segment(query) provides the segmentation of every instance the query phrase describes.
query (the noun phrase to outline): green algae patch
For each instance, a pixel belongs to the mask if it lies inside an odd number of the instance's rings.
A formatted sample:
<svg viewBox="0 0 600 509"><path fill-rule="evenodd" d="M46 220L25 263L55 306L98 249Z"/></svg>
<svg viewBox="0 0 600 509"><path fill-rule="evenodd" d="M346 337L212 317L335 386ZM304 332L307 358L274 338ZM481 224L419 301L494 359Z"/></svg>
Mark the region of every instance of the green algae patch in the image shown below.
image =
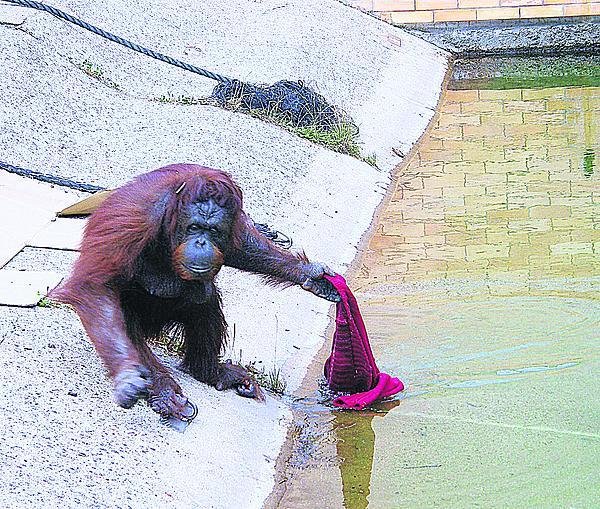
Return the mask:
<svg viewBox="0 0 600 509"><path fill-rule="evenodd" d="M491 78L476 80L478 89L490 89L503 90L508 89L570 87L571 86L596 87L600 85L600 67L595 75L587 76L515 76ZM462 89L460 81L454 89Z"/></svg>
<svg viewBox="0 0 600 509"><path fill-rule="evenodd" d="M571 56L567 58L544 57L528 58L518 57L496 58L485 58L478 60L458 61L453 71L453 77L449 87L456 90L489 89L495 89L499 90L512 89L546 88L579 86L590 87L600 87L600 58L596 54L586 56Z"/></svg>

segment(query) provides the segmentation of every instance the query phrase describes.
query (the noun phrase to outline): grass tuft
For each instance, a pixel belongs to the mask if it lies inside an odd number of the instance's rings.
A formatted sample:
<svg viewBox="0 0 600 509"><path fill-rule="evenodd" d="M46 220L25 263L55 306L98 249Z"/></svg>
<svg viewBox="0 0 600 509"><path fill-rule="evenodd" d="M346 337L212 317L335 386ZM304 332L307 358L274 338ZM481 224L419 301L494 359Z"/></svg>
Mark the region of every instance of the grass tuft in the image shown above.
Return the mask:
<svg viewBox="0 0 600 509"><path fill-rule="evenodd" d="M52 306L52 301L47 297L43 297L38 301L37 306L40 307L47 308Z"/></svg>
<svg viewBox="0 0 600 509"><path fill-rule="evenodd" d="M120 89L119 85L107 76L105 74L103 69L99 66L86 59L79 67L84 73L93 78L99 81L105 85L116 90Z"/></svg>
<svg viewBox="0 0 600 509"><path fill-rule="evenodd" d="M363 156L362 159L363 161L372 166L378 169L376 155L375 153L372 154L367 156Z"/></svg>
<svg viewBox="0 0 600 509"><path fill-rule="evenodd" d="M57 308L62 306L62 304L58 302L51 300L50 298L46 296L41 296L43 295L39 292L38 291L38 295L40 298L36 305L37 307L46 308Z"/></svg>
<svg viewBox="0 0 600 509"><path fill-rule="evenodd" d="M253 117L273 124L283 128L303 138L337 152L349 155L377 167L375 155L366 156L362 155L358 129L347 114L341 110L336 110L336 122L332 125L318 125L314 124L304 125L297 125L301 122L292 120L280 107L277 101L272 101L267 108L255 109L248 109L244 104L250 102L244 100L242 91L230 98L223 104L213 99L213 104L234 112L246 113Z"/></svg>
<svg viewBox="0 0 600 509"><path fill-rule="evenodd" d="M203 98L182 95L178 96L170 92L152 100L165 104L194 105L211 105L221 107L229 111L247 114L262 121L269 122L310 141L337 152L349 155L363 161L377 169L376 154L366 155L362 154L361 146L358 129L345 113L340 111L337 117L337 122L333 126L311 125L300 126L295 124L290 117L283 112L276 101L271 102L266 108L254 109L248 109L245 105L246 101L242 91L222 103L213 97Z"/></svg>
<svg viewBox="0 0 600 509"><path fill-rule="evenodd" d="M264 367L257 368L255 362L252 362L245 365L244 367L256 380L261 387L268 391L278 395L283 395L287 388L287 383L282 376L280 368L274 366L268 370Z"/></svg>
<svg viewBox="0 0 600 509"><path fill-rule="evenodd" d="M166 92L168 93L154 99L156 102L172 104L188 105L207 104L207 100L190 96L183 96L185 95L176 96L170 92Z"/></svg>
<svg viewBox="0 0 600 509"><path fill-rule="evenodd" d="M304 138L338 152L346 154L356 158L361 158L361 152L356 131L352 125L344 123L339 123L328 130L324 130L318 126L312 126L292 128L291 131Z"/></svg>
<svg viewBox="0 0 600 509"><path fill-rule="evenodd" d="M261 361L255 361L245 362L242 360L243 354L241 348L236 354L235 349L235 323L234 325L233 336L229 350L233 363L241 366L249 372L256 380L261 387L270 392L279 395L283 395L287 387L287 384L281 373L281 369L275 366L269 369L259 365ZM153 343L157 346L172 354L181 354L183 350L183 330L181 326L174 324L171 327L166 329Z"/></svg>

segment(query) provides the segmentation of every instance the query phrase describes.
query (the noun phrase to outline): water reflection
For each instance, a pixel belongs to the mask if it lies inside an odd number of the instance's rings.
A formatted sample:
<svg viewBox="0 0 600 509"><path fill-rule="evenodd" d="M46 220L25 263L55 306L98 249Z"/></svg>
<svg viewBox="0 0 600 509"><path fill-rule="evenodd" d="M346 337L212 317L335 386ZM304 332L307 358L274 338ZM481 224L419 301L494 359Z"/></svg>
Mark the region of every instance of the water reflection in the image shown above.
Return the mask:
<svg viewBox="0 0 600 509"><path fill-rule="evenodd" d="M488 273L509 275L514 282L519 274L524 287L529 277L586 276L600 273L599 217L600 187L595 167L600 149L600 88L561 88L557 89L505 90L449 90L441 107L442 113L427 139L399 176L394 194L380 219L382 226L371 241L357 285L371 287L374 283L414 281L420 279L471 277Z"/></svg>
<svg viewBox="0 0 600 509"><path fill-rule="evenodd" d="M482 90L447 90L436 125L399 176L394 193L380 217L381 225L370 244L355 284L375 351L384 369L406 379L408 395L401 405L363 435L375 441L369 507L510 506L589 504L592 473L598 471L599 431L598 397L587 388L594 384L593 370L599 368L598 341L600 334L600 183L596 166L600 145L600 88L569 88ZM440 468L401 471L408 460L415 464L436 465Z"/></svg>
<svg viewBox="0 0 600 509"><path fill-rule="evenodd" d="M335 412L328 424L341 474L341 500L318 489L318 475L309 478L318 496L303 495L302 503L285 503L283 507L468 507L595 506L600 465L600 412L596 376L600 363L600 180L597 163L600 150L600 87L446 90L438 118L426 139L399 173L392 196L379 217L380 224L361 261L361 271L351 283L357 295L380 368L407 381L407 391L382 413Z"/></svg>
<svg viewBox="0 0 600 509"><path fill-rule="evenodd" d="M370 482L375 444L375 436L372 423L373 419L377 417L381 418L390 410L399 404L398 400L378 404L379 412L368 411L357 414L356 412L342 411L335 412L335 421L334 428L337 440L337 454L341 461L340 468L342 475L342 488L344 504L346 508L363 509L368 506L368 499L370 492Z"/></svg>

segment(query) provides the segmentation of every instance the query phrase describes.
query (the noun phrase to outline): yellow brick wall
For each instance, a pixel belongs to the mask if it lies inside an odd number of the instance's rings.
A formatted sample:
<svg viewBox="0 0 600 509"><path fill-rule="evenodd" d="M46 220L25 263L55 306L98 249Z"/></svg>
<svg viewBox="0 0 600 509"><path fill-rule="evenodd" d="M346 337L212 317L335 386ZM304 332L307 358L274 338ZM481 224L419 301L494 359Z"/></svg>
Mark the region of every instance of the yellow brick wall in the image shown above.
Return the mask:
<svg viewBox="0 0 600 509"><path fill-rule="evenodd" d="M374 13L395 24L462 21L497 20L506 19L525 19L551 17L564 17L600 15L600 1L596 0L359 0L351 3L366 11Z"/></svg>

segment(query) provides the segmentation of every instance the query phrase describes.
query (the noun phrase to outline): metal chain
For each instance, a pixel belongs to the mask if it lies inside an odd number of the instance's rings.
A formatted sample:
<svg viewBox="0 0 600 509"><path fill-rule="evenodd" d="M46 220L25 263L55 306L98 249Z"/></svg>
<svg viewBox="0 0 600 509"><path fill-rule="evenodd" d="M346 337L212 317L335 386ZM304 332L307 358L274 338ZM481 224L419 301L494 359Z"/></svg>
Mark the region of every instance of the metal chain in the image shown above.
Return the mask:
<svg viewBox="0 0 600 509"><path fill-rule="evenodd" d="M49 13L58 18L62 19L79 26L111 41L122 45L130 49L153 58L222 83L230 83L234 80L207 70L199 68L168 56L144 47L101 29L49 5L34 1L28 0L1 0L5 2L39 10Z"/></svg>

